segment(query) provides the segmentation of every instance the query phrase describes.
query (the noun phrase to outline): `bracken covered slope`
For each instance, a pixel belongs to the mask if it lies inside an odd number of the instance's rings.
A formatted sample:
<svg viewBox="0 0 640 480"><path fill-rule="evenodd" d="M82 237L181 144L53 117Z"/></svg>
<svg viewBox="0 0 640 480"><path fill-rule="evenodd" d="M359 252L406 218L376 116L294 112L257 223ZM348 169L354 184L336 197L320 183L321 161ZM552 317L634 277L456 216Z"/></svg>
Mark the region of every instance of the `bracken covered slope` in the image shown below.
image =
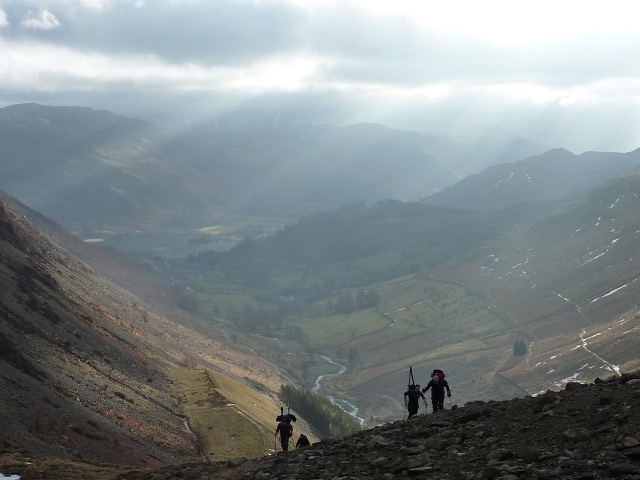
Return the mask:
<svg viewBox="0 0 640 480"><path fill-rule="evenodd" d="M0 196L0 366L0 452L91 461L124 466L158 466L194 459L198 454L183 403L183 393L177 389L180 372L198 367L241 379L249 377L262 381L262 392L255 392L255 403L269 405L273 413L277 413L277 405L265 395L279 387L279 376L275 369L249 352L239 351L225 339L223 333L166 305L153 307L63 248L33 226L11 198ZM153 284L132 269L120 272L120 277L143 291L142 283ZM243 416L235 407L229 411L234 415ZM273 420L272 413L264 418L269 420L269 431ZM151 290L160 286L150 286L145 291L152 297ZM265 429L251 419L257 431Z"/></svg>

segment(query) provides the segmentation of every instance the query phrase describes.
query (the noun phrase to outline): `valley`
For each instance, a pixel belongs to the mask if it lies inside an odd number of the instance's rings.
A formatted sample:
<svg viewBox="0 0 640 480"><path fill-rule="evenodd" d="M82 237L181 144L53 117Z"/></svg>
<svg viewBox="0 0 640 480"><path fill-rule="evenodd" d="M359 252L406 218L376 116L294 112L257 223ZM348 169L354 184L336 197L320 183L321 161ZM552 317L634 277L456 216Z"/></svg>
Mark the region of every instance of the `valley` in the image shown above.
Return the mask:
<svg viewBox="0 0 640 480"><path fill-rule="evenodd" d="M444 368L456 386L456 401L462 403L476 399L497 399L518 397L560 387L568 381L585 380L601 375L638 368L637 342L640 328L634 293L638 254L635 211L638 197L625 195L607 205L586 213L584 209L593 199L571 203L572 214L560 203L492 215L478 214L494 232L493 239L467 245L468 249L449 259L432 267L393 279L393 272L424 262L423 249L412 256L401 242L390 242L374 256L362 243L366 256L352 255L340 262L297 265L295 249L279 257L269 247L269 238L241 247L243 263L236 263L219 251L217 264L193 260L182 265L200 272L217 272L214 283L192 273L183 283L192 293L196 310L214 323L261 334L250 343L257 352L279 365L295 381L312 389L323 368L310 354L322 354L345 366L342 374L327 376L321 390L356 406L365 426L395 420L402 414L401 395L411 365L425 384L431 368ZM361 210L368 231L379 239L389 224L372 214L379 206ZM431 211L403 231L415 239L423 230ZM314 300L306 285L326 285L335 282L323 297ZM366 278L382 275L387 266L389 281L368 284ZM513 346L520 341L526 345L525 354L515 355ZM253 279L249 282L220 283L233 277ZM474 229L480 222L466 218L460 223ZM303 236L296 226L289 227L291 239ZM333 235L332 242L341 237L337 226L327 228ZM615 350L606 348L607 339L615 338ZM282 242L289 243L286 230L280 234ZM365 297L376 298L372 305L366 305ZM276 344L281 354L270 351ZM365 227L352 225L352 232Z"/></svg>
<svg viewBox="0 0 640 480"><path fill-rule="evenodd" d="M495 164L456 183L441 162L446 155L461 168L471 147L420 134L407 134L372 124L341 128L296 128L247 135L216 132L216 145L207 142L204 131L183 137L104 112L27 105L0 112L7 147L0 154L1 187L29 198L29 206L2 192L0 262L0 361L2 365L2 465L31 456L96 464L91 478L109 478L118 473L98 465L121 465L123 474L193 461L220 462L275 454L274 419L285 406L299 412L296 430L316 441L392 424L406 415L402 399L410 367L423 387L434 367L445 371L453 393L446 407L527 397L640 369L640 313L637 302L640 285L640 174L636 173L639 153L574 155L559 148L509 163ZM351 202L365 189L355 174L369 164L377 170L378 194ZM391 177L385 160L402 144L407 160ZM326 181L306 199L308 183L297 182L313 171ZM7 134L22 129L25 139L41 138L20 154L20 138ZM400 194L408 171L414 178L410 200ZM571 171L574 179L563 191L554 182ZM486 144L477 153L486 161L497 152ZM44 157L54 177L37 175ZM70 141L78 130L85 140L81 147ZM284 406L284 392L300 404ZM539 148L523 141L516 151ZM347 153L357 138L359 155ZM279 174L260 178L272 165ZM354 195L330 197L336 190ZM49 157L40 149L49 142Z"/></svg>

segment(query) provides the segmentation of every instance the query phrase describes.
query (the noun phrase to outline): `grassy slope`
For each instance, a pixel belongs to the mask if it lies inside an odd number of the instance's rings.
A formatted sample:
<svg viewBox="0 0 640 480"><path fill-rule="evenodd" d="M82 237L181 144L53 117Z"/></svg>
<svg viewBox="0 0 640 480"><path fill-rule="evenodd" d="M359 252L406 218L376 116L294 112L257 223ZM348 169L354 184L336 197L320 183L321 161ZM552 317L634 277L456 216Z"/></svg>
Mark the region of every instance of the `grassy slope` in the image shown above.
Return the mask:
<svg viewBox="0 0 640 480"><path fill-rule="evenodd" d="M228 375L208 369L196 369L173 369L170 374L173 380L176 393L179 397L181 406L188 419L189 428L201 441L204 457L211 461L227 460L240 457L255 458L274 452L275 417L281 412L270 398ZM314 439L303 422L295 425L295 436L301 432Z"/></svg>

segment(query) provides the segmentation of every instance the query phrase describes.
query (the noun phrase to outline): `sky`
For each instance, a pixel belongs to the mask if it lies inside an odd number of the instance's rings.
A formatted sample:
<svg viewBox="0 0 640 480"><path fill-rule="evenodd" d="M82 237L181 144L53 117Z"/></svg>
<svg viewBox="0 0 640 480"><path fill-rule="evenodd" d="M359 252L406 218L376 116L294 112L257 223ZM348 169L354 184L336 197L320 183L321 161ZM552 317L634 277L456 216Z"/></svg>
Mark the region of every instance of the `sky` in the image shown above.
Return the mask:
<svg viewBox="0 0 640 480"><path fill-rule="evenodd" d="M553 147L564 147L575 153L592 150L626 152L640 148L640 29L637 25L640 3L636 0L457 0L147 0L0 0L0 107L29 101L47 105L86 106L177 128L209 120L241 125L255 118L269 127L292 123L341 125L362 122L375 122L406 130L466 133L496 126Z"/></svg>

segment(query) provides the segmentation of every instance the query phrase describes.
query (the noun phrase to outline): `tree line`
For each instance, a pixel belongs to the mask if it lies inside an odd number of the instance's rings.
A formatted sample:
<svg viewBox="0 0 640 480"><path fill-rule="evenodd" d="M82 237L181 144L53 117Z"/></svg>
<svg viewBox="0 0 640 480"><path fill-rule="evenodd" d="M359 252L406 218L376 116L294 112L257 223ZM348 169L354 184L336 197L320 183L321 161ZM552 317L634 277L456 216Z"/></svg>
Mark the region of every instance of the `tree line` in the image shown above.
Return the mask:
<svg viewBox="0 0 640 480"><path fill-rule="evenodd" d="M317 430L320 437L344 436L357 431L361 428L359 422L354 418L335 405L327 398L307 389L299 388L288 385L282 385L280 391L280 397L283 402L292 408Z"/></svg>

